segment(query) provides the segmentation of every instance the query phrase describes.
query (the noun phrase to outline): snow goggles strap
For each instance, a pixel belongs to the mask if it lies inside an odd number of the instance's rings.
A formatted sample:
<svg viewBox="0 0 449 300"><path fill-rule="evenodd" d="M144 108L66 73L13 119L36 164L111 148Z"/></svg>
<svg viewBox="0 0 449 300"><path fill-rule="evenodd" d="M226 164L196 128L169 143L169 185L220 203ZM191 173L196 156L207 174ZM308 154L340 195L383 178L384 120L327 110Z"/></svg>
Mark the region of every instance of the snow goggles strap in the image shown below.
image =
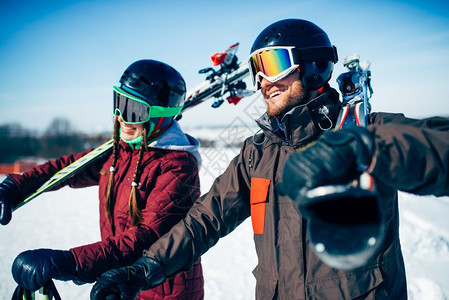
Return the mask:
<svg viewBox="0 0 449 300"><path fill-rule="evenodd" d="M256 51L251 54L248 60L248 64L253 85L255 89L258 89L262 77L271 82L274 82L283 78L290 74L299 66L299 62L295 61L295 59L293 51L294 47L266 47L268 48L263 48Z"/></svg>
<svg viewBox="0 0 449 300"><path fill-rule="evenodd" d="M135 96L128 93L119 87L113 86L114 101L113 114L116 115L120 114L123 121L128 124L136 124L148 122L150 118L165 117L173 117L177 115L181 112L183 105L175 107L166 107L149 105L148 103L141 99Z"/></svg>

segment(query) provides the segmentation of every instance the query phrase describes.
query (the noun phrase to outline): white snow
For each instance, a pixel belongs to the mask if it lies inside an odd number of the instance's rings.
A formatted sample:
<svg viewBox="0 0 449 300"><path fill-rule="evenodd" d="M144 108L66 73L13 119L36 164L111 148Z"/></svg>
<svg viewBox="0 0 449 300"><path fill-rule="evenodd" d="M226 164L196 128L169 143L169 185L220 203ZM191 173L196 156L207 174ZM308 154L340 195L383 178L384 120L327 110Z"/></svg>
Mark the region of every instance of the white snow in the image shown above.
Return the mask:
<svg viewBox="0 0 449 300"><path fill-rule="evenodd" d="M0 227L0 299L10 299L16 285L12 278L10 271L11 265L15 257L24 250L41 248L64 249L97 241L99 237L98 220L98 189L94 187L74 190L67 187L57 191L43 194L15 212L9 225ZM449 197L438 198L434 197L420 197L400 192L400 213L401 223L400 232L407 272L409 297L413 300L436 300L449 299L449 204ZM240 227L223 239L202 257L204 271L206 299L254 299L255 280L251 272L258 262L254 248L250 221L246 220ZM216 176L223 171L230 159L238 153L238 149L203 149L203 167L200 173L203 193L207 191ZM55 281L63 299L88 299L91 285L77 286L71 282Z"/></svg>

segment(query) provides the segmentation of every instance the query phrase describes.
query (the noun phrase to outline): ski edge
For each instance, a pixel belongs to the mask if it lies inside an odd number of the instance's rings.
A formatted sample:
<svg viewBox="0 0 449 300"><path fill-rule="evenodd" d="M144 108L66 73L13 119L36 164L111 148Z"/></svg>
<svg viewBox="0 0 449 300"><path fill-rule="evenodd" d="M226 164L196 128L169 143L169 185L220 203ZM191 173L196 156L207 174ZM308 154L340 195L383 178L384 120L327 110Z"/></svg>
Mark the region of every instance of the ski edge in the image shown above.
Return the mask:
<svg viewBox="0 0 449 300"><path fill-rule="evenodd" d="M111 139L84 155L56 173L48 180L37 190L33 193L28 196L13 209L16 210L30 201L41 194L49 190L59 184L82 171L86 167L97 160L100 157L111 149L113 145L113 139Z"/></svg>

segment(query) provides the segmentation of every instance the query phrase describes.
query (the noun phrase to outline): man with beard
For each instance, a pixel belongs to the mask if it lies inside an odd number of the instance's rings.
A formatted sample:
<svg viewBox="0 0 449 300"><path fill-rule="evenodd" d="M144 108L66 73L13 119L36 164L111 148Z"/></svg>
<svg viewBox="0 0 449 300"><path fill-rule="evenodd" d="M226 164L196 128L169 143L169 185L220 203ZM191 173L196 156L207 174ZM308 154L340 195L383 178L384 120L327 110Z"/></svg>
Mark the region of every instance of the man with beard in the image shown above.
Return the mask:
<svg viewBox="0 0 449 300"><path fill-rule="evenodd" d="M267 111L257 122L263 132L245 140L239 155L234 158L224 173L216 179L210 190L196 202L185 218L149 248L141 259L131 266L108 271L98 280L91 293L91 299L104 299L107 294L115 293L126 299L132 299L140 289L145 290L184 270L188 270L196 260L223 237L233 230L247 218L251 217L258 260L258 264L253 273L256 278L256 299L405 299L407 295L404 264L400 247L397 196L398 189L421 194L448 195L449 135L449 120L442 118L419 120L406 118L402 114L374 113L369 115L367 128L351 128L335 132L325 132L335 125L341 106L338 93L328 85L337 56L336 50L323 30L307 20L288 19L276 22L263 30L254 42L249 60L250 73L255 88L260 89L267 105ZM377 253L362 266L347 270L334 268L322 262L310 247L310 239L306 230L306 221L296 207L298 189L304 186L313 187L326 182L325 175L340 174L356 174L366 170L373 171L386 214L386 236ZM332 164L333 159L346 160L346 163ZM278 193L277 186L282 183L283 193ZM285 161L289 162L284 173Z"/></svg>

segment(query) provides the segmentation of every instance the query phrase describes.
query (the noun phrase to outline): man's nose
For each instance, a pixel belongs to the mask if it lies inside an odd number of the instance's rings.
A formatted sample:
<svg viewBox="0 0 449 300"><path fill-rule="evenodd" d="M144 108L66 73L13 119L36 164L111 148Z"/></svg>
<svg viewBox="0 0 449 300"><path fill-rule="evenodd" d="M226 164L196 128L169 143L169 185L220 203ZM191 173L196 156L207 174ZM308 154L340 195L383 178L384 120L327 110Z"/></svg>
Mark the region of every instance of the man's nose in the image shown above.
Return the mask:
<svg viewBox="0 0 449 300"><path fill-rule="evenodd" d="M266 88L267 87L272 84L272 83L265 78L263 77L261 77L260 84L262 89Z"/></svg>

